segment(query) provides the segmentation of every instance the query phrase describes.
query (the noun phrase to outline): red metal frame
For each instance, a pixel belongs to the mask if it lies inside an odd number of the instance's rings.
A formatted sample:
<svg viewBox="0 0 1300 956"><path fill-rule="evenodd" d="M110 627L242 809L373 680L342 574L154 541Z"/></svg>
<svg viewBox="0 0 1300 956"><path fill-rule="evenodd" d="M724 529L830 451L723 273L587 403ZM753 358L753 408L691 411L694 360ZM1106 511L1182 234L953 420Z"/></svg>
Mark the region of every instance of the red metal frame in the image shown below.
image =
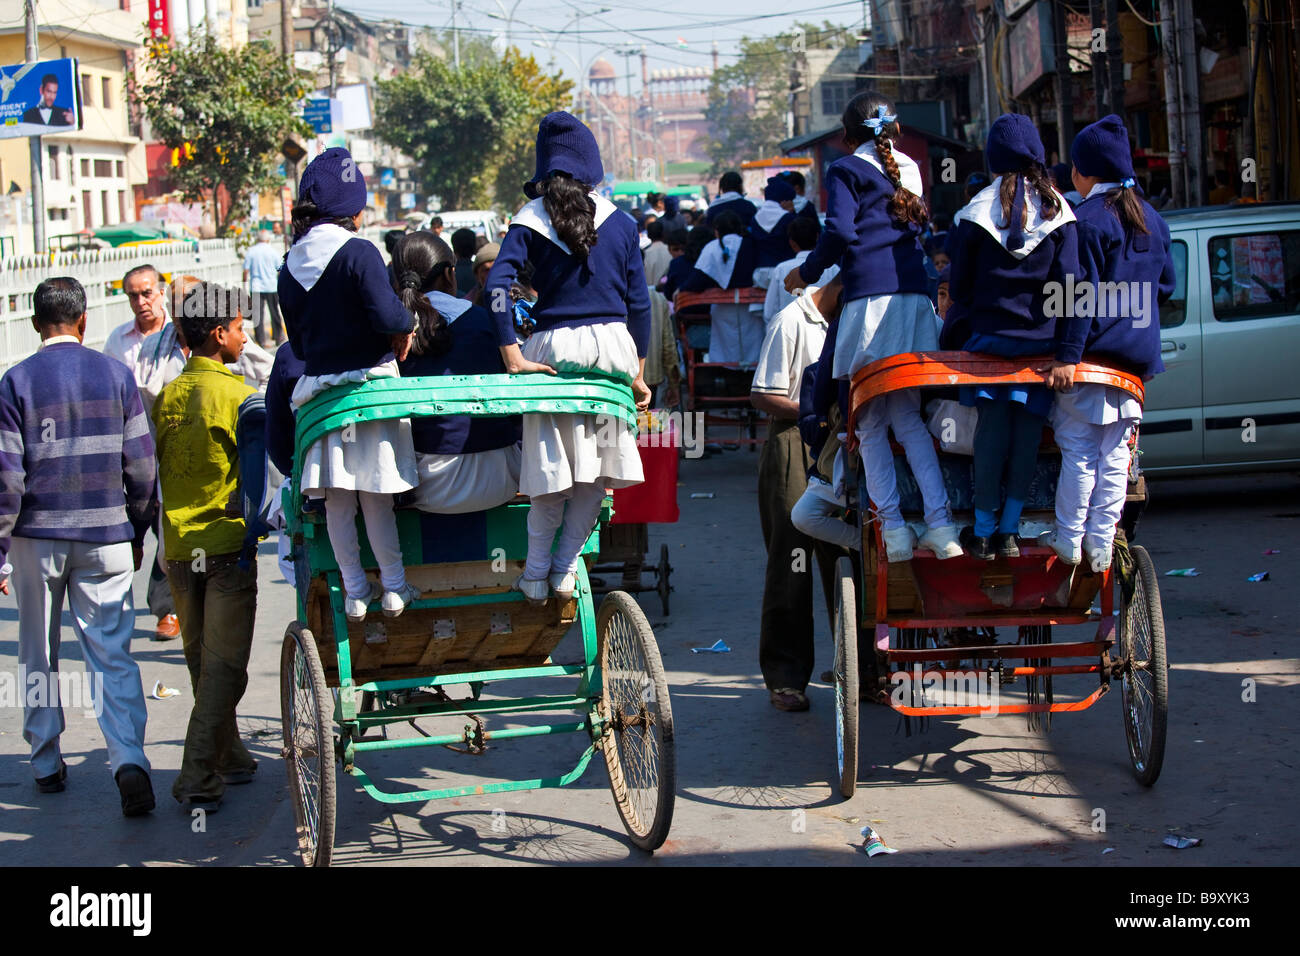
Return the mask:
<svg viewBox="0 0 1300 956"><path fill-rule="evenodd" d="M686 364L685 391L687 411L706 410L705 427L736 427L741 433L732 444L760 445L765 438L750 438L743 433L747 423L728 418L707 415L707 409L752 409L748 396L697 396L695 386L696 369L718 368L741 369L740 363L706 362L699 361L687 335L688 321L705 322L710 320L705 316L682 316L682 310L693 307L721 304L759 304L765 300L765 289L749 288L726 290L716 288L699 292L679 292L674 296L673 305L678 337Z"/></svg>
<svg viewBox="0 0 1300 956"><path fill-rule="evenodd" d="M941 562L931 552L916 550L911 563L916 585L931 616L890 616L888 606L889 573L879 524L873 530L877 552L875 616L875 632L874 648L887 665L949 660L955 657L1037 660L1093 658L1098 663L1024 666L1010 669L1011 676L1098 674L1102 683L1083 700L1036 704L998 705L997 715L1082 711L1088 709L1109 690L1109 670L1102 661L1114 643L1114 580L1110 569L1100 574L1101 613L1047 606L1047 596L1068 592L1073 576L1087 571L1064 565L1051 549L1031 544L1022 548L1020 558L986 563L964 555ZM1034 370L1051 361L1050 357L1006 359L963 352L935 352L898 355L869 364L853 376L850 392L850 421L854 420L866 402L888 392L911 388L1004 384L1043 384L1042 375ZM1054 644L1004 644L922 649L890 649L891 628L927 629L961 627L1073 625L1094 622L1098 625L1095 640ZM963 607L973 607L982 575L992 568L1015 573L1019 599L1039 606L963 613ZM1105 384L1120 388L1142 401L1145 394L1141 380L1124 372L1091 363L1078 364L1074 381ZM987 715L987 709L976 706L912 707L889 699L890 708L909 716ZM929 670L926 675L951 673L946 670ZM894 675L907 669L887 673L886 686Z"/></svg>

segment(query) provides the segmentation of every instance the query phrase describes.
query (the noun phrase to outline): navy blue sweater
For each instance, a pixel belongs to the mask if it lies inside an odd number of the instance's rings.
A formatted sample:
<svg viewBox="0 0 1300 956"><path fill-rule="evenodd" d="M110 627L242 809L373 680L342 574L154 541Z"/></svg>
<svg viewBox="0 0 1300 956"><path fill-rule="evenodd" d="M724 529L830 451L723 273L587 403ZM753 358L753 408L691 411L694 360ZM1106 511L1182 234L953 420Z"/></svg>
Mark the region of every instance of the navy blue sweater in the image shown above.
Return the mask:
<svg viewBox="0 0 1300 956"><path fill-rule="evenodd" d="M580 326L615 322L626 323L641 358L646 355L650 333L651 309L636 225L627 215L610 214L597 229L597 241L586 260L566 252L547 237L524 225L511 225L485 283L485 295L496 324L497 344L503 346L517 343L509 290L524 262L531 262L534 268L532 284L539 297L532 311L536 332L559 326Z"/></svg>
<svg viewBox="0 0 1300 956"><path fill-rule="evenodd" d="M1081 359L1089 319L1076 317L1057 319L1046 314L1047 283L1052 282L1065 286L1067 275L1078 276L1078 228L1072 221L1053 229L1024 259L1017 259L980 225L965 219L958 225L952 246L949 293L952 300L941 341L943 348L961 348L957 343L975 335L1004 337L1021 343L1040 342L1044 353L1054 352L1059 362L1074 363Z"/></svg>
<svg viewBox="0 0 1300 956"><path fill-rule="evenodd" d="M1090 358L1121 367L1146 379L1165 370L1160 354L1160 327L1158 303L1166 301L1175 288L1175 272L1170 250L1170 234L1166 223L1148 203L1141 202L1149 234L1126 231L1113 209L1107 207L1104 195L1095 194L1075 208L1078 224L1080 277L1092 283L1123 283L1130 292L1135 288L1130 283L1140 284L1144 310L1139 313L1131 307L1121 316L1097 315L1092 319L1084 350ZM1110 298L1103 286L1097 299Z"/></svg>
<svg viewBox="0 0 1300 956"><path fill-rule="evenodd" d="M747 233L752 245L753 264L751 269L772 267L791 258L788 230L790 223L795 219L795 213L789 212L776 222L771 231L763 230L756 220L750 223Z"/></svg>
<svg viewBox="0 0 1300 956"><path fill-rule="evenodd" d="M695 266L687 255L679 255L671 260L661 284L661 291L670 301L676 292L680 289L681 285L692 272Z"/></svg>
<svg viewBox="0 0 1300 956"><path fill-rule="evenodd" d="M153 442L132 372L122 363L72 341L51 343L8 370L0 381L0 564L5 562L13 536L106 544L142 539L156 508L156 465Z"/></svg>
<svg viewBox="0 0 1300 956"><path fill-rule="evenodd" d="M500 374L506 371L498 346L495 321L485 308L473 306L450 323L451 348L440 354L412 355L399 366L403 377L483 374ZM521 439L522 416L494 418L463 416L436 416L411 419L415 451L425 454L464 454L481 452L509 446Z"/></svg>
<svg viewBox="0 0 1300 956"><path fill-rule="evenodd" d="M374 367L391 351L390 336L412 332L415 321L390 286L387 269L377 248L370 242L333 225L316 226L292 246L278 278L279 302L284 315L289 342L304 363L306 375L318 376Z"/></svg>
<svg viewBox="0 0 1300 956"><path fill-rule="evenodd" d="M899 293L927 294L928 286L924 253L919 241L920 228L910 221L899 225L890 215L887 207L896 190L885 176L864 160L855 156L845 156L832 164L827 172L828 209L826 223L815 248L798 270L805 283L814 284L828 267L839 264L846 302L872 295Z"/></svg>
<svg viewBox="0 0 1300 956"><path fill-rule="evenodd" d="M305 364L295 353L291 344L285 343L275 351L272 369L267 384L265 400L266 412L265 427L266 431L265 444L268 457L282 476L291 475L294 454L295 430L295 418L291 397L295 387L305 370Z"/></svg>
<svg viewBox="0 0 1300 956"><path fill-rule="evenodd" d="M735 199L712 203L705 212L705 225L712 228L718 215L724 212L732 212L740 217L742 225L747 226L757 213L757 207L745 197Z"/></svg>

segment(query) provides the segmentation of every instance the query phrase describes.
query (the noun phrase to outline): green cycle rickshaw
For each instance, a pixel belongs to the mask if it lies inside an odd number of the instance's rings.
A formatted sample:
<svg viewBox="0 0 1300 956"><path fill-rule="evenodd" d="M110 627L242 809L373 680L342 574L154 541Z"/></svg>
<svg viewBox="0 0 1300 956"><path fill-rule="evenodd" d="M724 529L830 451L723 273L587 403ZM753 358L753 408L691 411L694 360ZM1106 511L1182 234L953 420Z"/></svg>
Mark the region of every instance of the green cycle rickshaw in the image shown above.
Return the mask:
<svg viewBox="0 0 1300 956"><path fill-rule="evenodd" d="M674 728L667 683L653 631L636 601L623 591L612 591L595 607L585 562L595 561L600 528L610 517L608 498L577 568L578 586L571 600L561 605L553 595L542 607L530 607L512 586L527 553L527 499L469 515L436 515L398 508L398 525L407 577L422 594L397 618L383 617L376 601L364 622L352 623L345 618L343 589L321 511L305 510L296 466L283 501L297 584L297 618L285 632L281 661L281 702L284 750L302 860L307 866L328 866L334 848L337 767L353 776L374 799L394 804L567 785L580 778L596 751L603 752L617 809L634 845L651 852L665 841L673 815L675 782ZM329 389L301 408L297 415L295 463L321 435L366 421L435 415L503 416L534 412L608 415L623 427L636 428L636 408L627 384L595 374L505 374L384 379ZM564 733L584 734L589 741L572 768L555 776L399 792L382 790L361 766L374 751L446 746L479 753L492 742ZM386 725L439 717L467 717L461 732L388 740ZM500 682L527 678L565 678L563 693L505 698L495 695ZM492 729L489 723L511 714L569 711L576 716L559 722ZM581 660L557 661L551 655L572 625L581 631ZM376 566L361 523L362 561L370 571ZM469 695L454 699L446 691L453 685L467 685ZM494 697L482 696L490 682Z"/></svg>

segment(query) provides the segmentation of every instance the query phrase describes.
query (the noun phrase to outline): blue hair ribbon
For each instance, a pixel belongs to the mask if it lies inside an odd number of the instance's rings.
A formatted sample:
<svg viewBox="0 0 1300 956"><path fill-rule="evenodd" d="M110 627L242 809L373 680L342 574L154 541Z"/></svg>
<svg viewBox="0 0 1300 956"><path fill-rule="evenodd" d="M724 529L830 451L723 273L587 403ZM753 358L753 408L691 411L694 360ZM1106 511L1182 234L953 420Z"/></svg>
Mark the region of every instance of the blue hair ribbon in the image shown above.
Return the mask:
<svg viewBox="0 0 1300 956"><path fill-rule="evenodd" d="M1136 185L1136 180L1132 177L1127 177L1120 182L1120 188L1134 188Z"/></svg>
<svg viewBox="0 0 1300 956"><path fill-rule="evenodd" d="M877 107L877 113L875 117L871 117L863 121L863 125L871 130L874 134L879 135L885 125L893 123L898 119L896 115L889 114L885 106L881 105Z"/></svg>

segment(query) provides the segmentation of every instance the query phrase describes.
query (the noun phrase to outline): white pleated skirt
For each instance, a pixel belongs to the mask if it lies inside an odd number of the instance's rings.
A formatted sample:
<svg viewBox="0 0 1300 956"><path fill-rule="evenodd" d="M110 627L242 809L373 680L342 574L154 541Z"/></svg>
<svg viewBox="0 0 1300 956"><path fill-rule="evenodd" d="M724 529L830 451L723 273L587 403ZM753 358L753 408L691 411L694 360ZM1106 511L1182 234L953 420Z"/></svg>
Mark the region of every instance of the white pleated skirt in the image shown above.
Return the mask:
<svg viewBox="0 0 1300 956"><path fill-rule="evenodd" d="M359 423L344 429L328 433L310 447L301 466L300 492L305 495L323 496L326 488L394 494L414 489L419 481L410 420L403 418ZM337 385L379 378L397 377L397 363L393 361L371 369L321 376L303 376L295 387L291 402L296 409L324 390Z"/></svg>
<svg viewBox="0 0 1300 956"><path fill-rule="evenodd" d="M849 301L842 310L835 347L833 371L834 378L847 378L871 362L903 353L937 350L940 322L929 297L918 293L894 293L862 297Z"/></svg>
<svg viewBox="0 0 1300 956"><path fill-rule="evenodd" d="M511 501L519 492L521 461L521 447L516 444L502 448L467 454L418 454L419 482L413 504L422 511L439 514L458 514L488 510Z"/></svg>
<svg viewBox="0 0 1300 956"><path fill-rule="evenodd" d="M519 482L519 492L529 496L560 493L578 484L604 483L607 487L620 488L642 483L644 477L635 433L621 422L603 421L595 415L561 414L527 414L523 415L522 454ZM535 333L524 343L523 354L528 360L547 364L559 371L596 371L622 378L630 383L640 371L636 348L625 323L617 322L583 326L559 326Z"/></svg>

